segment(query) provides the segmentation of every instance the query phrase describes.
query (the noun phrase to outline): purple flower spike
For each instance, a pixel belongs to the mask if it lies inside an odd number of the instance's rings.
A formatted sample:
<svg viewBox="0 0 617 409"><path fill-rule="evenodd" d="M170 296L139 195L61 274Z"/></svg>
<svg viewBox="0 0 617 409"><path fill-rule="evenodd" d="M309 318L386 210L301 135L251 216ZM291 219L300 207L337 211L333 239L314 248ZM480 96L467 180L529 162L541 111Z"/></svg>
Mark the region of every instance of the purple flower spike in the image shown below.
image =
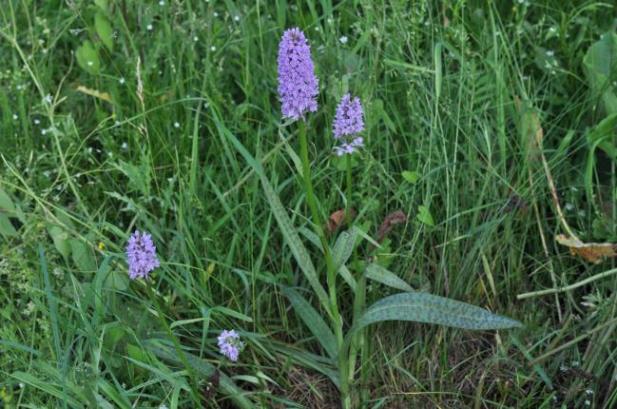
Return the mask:
<svg viewBox="0 0 617 409"><path fill-rule="evenodd" d="M295 120L302 118L306 112L315 112L317 108L318 80L315 75L308 42L303 32L296 27L285 31L279 44L278 59L278 90L282 104L283 117Z"/></svg>
<svg viewBox="0 0 617 409"><path fill-rule="evenodd" d="M238 333L234 330L223 330L218 338L218 346L221 354L225 356L232 361L235 362L238 360L239 354L245 345L240 341L240 337Z"/></svg>
<svg viewBox="0 0 617 409"><path fill-rule="evenodd" d="M129 268L129 276L131 279L146 278L152 270L153 270L161 265L156 255L156 248L153 242L150 234L144 232L136 231L131 235L126 248L127 257Z"/></svg>
<svg viewBox="0 0 617 409"><path fill-rule="evenodd" d="M333 127L335 139L340 140L340 146L335 147L335 153L339 156L346 154L352 154L358 149L364 146L364 139L356 135L364 130L363 108L359 97L353 97L348 93L343 96L337 108Z"/></svg>

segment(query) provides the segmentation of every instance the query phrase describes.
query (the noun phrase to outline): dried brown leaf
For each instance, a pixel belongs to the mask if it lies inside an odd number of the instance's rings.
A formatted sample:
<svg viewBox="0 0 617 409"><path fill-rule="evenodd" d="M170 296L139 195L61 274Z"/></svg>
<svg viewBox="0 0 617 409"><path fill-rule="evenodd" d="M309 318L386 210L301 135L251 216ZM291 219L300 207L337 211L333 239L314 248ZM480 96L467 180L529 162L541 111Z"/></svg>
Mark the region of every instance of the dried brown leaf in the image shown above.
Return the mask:
<svg viewBox="0 0 617 409"><path fill-rule="evenodd" d="M384 219L379 228L377 232L377 242L382 242L384 238L388 235L395 225L403 223L408 219L406 215L402 210L397 210L387 215Z"/></svg>
<svg viewBox="0 0 617 409"><path fill-rule="evenodd" d="M585 243L579 240L578 238L568 237L562 234L556 236L557 242L569 248L572 255L577 255L588 261L595 263L599 263L605 258L617 256L617 245L612 243Z"/></svg>
<svg viewBox="0 0 617 409"><path fill-rule="evenodd" d="M326 223L326 231L331 234L340 228L344 224L345 220L345 209L339 209L331 214L329 218ZM356 217L356 212L354 209L350 209L350 215L352 219Z"/></svg>

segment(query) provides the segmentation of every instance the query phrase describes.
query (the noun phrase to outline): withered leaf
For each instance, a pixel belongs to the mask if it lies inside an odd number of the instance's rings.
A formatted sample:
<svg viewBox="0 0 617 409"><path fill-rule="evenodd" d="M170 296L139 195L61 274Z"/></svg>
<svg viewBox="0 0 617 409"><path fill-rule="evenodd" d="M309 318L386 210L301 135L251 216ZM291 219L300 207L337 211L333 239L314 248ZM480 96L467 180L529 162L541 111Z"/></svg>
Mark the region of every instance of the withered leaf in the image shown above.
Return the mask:
<svg viewBox="0 0 617 409"><path fill-rule="evenodd" d="M562 234L556 236L557 242L569 248L572 255L577 255L588 261L595 263L599 263L605 258L617 256L617 245L612 243L585 243L579 240L578 238L568 237Z"/></svg>
<svg viewBox="0 0 617 409"><path fill-rule="evenodd" d="M398 224L403 223L407 220L407 217L403 211L397 210L387 215L384 219L379 228L377 232L377 242L381 243L386 236L387 236L394 226Z"/></svg>
<svg viewBox="0 0 617 409"><path fill-rule="evenodd" d="M334 232L344 224L345 220L345 209L339 209L331 214L326 224L326 231L330 234ZM352 219L356 217L356 212L354 209L350 209L350 215Z"/></svg>

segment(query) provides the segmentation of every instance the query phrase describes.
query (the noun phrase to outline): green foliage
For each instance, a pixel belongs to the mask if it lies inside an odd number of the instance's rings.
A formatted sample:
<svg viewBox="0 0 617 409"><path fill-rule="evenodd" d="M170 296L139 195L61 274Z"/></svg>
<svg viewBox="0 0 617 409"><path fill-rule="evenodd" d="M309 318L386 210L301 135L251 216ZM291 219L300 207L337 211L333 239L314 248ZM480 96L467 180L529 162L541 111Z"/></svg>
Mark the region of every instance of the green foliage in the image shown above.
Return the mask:
<svg viewBox="0 0 617 409"><path fill-rule="evenodd" d="M588 265L552 241L560 229L536 142L528 136L538 120L543 130L543 153L553 177L564 217L583 241L616 241L615 166L615 6L612 2L514 1L507 2L431 1L347 2L120 1L116 0L27 2L8 0L0 13L0 315L0 395L23 407L252 407L335 407L346 377L355 407L431 407L614 407L617 396L608 383L616 368L614 274L564 293L518 300L517 294L570 285L611 269L610 262ZM400 292L460 300L517 318L526 325L521 330L490 333L405 323L369 325L349 336L349 361L341 374L331 291L335 292L344 334L366 307ZM297 126L281 120L276 88L276 53L281 30L295 25L307 33L320 82L319 111L307 117L308 156L320 221L311 215L302 181ZM352 160L351 198L345 180L347 161L332 154L332 121L337 100L346 91L359 95L365 107L365 149ZM124 252L128 235L136 229L152 232L162 264L147 281L128 280ZM352 228L346 221L324 238L333 260L328 268L321 239L310 228L327 226L327 216L349 204L356 210ZM220 356L215 339L222 329L237 329L247 345L236 364ZM426 305L415 302L384 310L376 316L411 319L427 313ZM386 217L398 210L408 216L404 223L388 225ZM437 308L444 323L463 318ZM43 247L46 272L42 269L39 245Z"/></svg>
<svg viewBox="0 0 617 409"><path fill-rule="evenodd" d="M520 322L491 313L484 309L462 302L425 293L415 292L407 292L385 297L367 308L356 324L355 329L357 330L374 323L396 320L401 321L412 321L458 328L477 330L504 329L523 326Z"/></svg>

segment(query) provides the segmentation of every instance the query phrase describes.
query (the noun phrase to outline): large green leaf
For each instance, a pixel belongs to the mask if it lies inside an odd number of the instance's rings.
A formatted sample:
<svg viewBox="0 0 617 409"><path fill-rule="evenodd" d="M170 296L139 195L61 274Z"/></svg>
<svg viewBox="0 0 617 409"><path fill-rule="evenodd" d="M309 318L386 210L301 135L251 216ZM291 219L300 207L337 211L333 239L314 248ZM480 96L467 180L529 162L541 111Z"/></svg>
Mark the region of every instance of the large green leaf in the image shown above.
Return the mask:
<svg viewBox="0 0 617 409"><path fill-rule="evenodd" d="M617 135L617 111L616 113L608 116L601 121L587 133L587 140L593 149L597 147L601 148L606 154L614 160L617 160L617 148L615 145L615 135Z"/></svg>
<svg viewBox="0 0 617 409"><path fill-rule="evenodd" d="M330 357L335 358L337 354L336 340L334 335L323 319L315 309L297 292L290 288L284 288L282 292L290 301L295 311L318 341L319 341Z"/></svg>
<svg viewBox="0 0 617 409"><path fill-rule="evenodd" d="M606 112L610 114L617 113L617 96L611 83L617 79L617 34L613 33L606 33L588 49L583 61L585 67L585 71L591 87L595 94L601 97Z"/></svg>
<svg viewBox="0 0 617 409"><path fill-rule="evenodd" d="M426 293L408 292L385 297L369 307L358 321L354 329L356 330L378 322L397 320L402 321L411 321L448 326L458 328L477 330L502 329L523 326L519 322L512 319L494 314L485 309L462 302Z"/></svg>
<svg viewBox="0 0 617 409"><path fill-rule="evenodd" d="M333 255L335 266L339 268L347 263L353 252L358 234L357 233L357 229L353 228L346 231L341 232L338 237L335 243L333 250Z"/></svg>
<svg viewBox="0 0 617 409"><path fill-rule="evenodd" d="M372 263L367 266L365 272L365 276L370 279L390 287L398 289L403 291L410 292L415 291L412 287L399 277L385 268L378 264Z"/></svg>
<svg viewBox="0 0 617 409"><path fill-rule="evenodd" d="M4 236L10 237L14 237L18 236L18 234L16 230L12 224L9 218L5 215L0 213L0 234Z"/></svg>
<svg viewBox="0 0 617 409"><path fill-rule="evenodd" d="M105 15L101 12L97 12L95 16L95 28L98 35L101 40L105 46L109 51L113 51L113 29L109 21Z"/></svg>
<svg viewBox="0 0 617 409"><path fill-rule="evenodd" d="M97 51L91 41L87 40L77 49L76 54L77 61L81 68L91 74L95 75L99 73L100 67L100 62Z"/></svg>

